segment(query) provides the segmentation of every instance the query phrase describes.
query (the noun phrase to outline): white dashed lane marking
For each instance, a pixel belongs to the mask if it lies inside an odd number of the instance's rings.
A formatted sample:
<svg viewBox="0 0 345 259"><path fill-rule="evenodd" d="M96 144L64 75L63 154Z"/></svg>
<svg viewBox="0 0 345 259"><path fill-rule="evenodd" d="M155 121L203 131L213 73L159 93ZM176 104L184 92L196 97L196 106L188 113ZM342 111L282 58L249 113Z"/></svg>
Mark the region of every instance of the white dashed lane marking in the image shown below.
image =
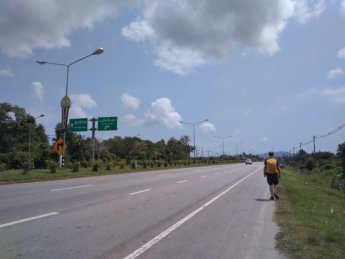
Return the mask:
<svg viewBox="0 0 345 259"><path fill-rule="evenodd" d="M50 213L44 214L28 218L23 219L16 221L11 222L3 224L0 225L0 228L3 228L8 226L15 225L17 224L26 222L31 221L42 218L52 216L58 214L58 212L52 212Z"/></svg>
<svg viewBox="0 0 345 259"><path fill-rule="evenodd" d="M74 189L85 188L95 186L92 184L90 185L84 185L69 187L57 189L53 189L49 191L53 192L67 190Z"/></svg>
<svg viewBox="0 0 345 259"><path fill-rule="evenodd" d="M146 192L151 191L151 189L144 189L146 190L142 190L135 192L128 194L130 195L134 195Z"/></svg>

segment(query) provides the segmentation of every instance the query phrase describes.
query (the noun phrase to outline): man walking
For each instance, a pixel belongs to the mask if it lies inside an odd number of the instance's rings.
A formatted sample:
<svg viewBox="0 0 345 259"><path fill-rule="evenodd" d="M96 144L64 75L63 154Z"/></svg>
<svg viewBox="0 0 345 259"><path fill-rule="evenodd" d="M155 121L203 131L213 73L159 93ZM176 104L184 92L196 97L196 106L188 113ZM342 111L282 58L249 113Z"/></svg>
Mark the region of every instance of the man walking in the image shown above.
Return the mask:
<svg viewBox="0 0 345 259"><path fill-rule="evenodd" d="M269 190L271 195L270 200L279 199L279 197L276 192L276 186L278 185L280 176L280 169L278 161L275 157L274 159L274 154L273 152L269 152L269 157L265 160L264 165L264 176L267 177L267 182L269 186Z"/></svg>

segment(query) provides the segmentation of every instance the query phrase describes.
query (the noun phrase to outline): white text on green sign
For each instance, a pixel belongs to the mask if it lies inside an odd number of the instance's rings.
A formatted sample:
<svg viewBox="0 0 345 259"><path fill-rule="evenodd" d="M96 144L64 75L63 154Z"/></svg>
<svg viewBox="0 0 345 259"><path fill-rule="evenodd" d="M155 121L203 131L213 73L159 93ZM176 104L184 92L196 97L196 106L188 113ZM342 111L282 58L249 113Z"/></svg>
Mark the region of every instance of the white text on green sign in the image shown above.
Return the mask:
<svg viewBox="0 0 345 259"><path fill-rule="evenodd" d="M78 119L70 119L69 128L70 131L73 132L87 131L88 129L88 119L86 118L80 118Z"/></svg>
<svg viewBox="0 0 345 259"><path fill-rule="evenodd" d="M113 130L117 130L117 117L99 117L98 120L98 130L101 131Z"/></svg>

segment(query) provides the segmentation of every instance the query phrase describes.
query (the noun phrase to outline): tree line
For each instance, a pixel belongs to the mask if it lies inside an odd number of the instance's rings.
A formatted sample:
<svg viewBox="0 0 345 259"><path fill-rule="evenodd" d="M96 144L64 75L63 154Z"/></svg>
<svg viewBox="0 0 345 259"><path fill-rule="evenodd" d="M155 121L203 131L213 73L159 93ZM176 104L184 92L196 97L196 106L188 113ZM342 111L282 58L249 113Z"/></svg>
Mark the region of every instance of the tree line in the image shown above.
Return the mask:
<svg viewBox="0 0 345 259"><path fill-rule="evenodd" d="M58 155L53 149L48 137L42 124L37 124L35 118L26 112L24 108L8 103L0 103L0 170L8 169L29 168L47 168L51 161L58 161ZM188 136L182 136L178 139L172 137L167 141L163 139L157 142L153 142L149 140L143 140L137 137L124 137L117 136L103 141L95 140L94 147L96 161L110 162L121 161L129 164L133 161L149 161L158 160L173 163L174 161L189 160L194 147L189 144L190 140ZM92 157L93 140L89 137L85 137L74 132L66 131L66 142L68 145L65 156L65 164L78 162L83 165L91 165ZM63 135L63 130L61 123L57 123L55 131L54 141ZM235 159L232 157L224 155L221 159Z"/></svg>
<svg viewBox="0 0 345 259"><path fill-rule="evenodd" d="M42 124L37 124L35 118L26 112L24 108L8 103L0 103L0 171L5 169L34 168L47 168L51 162L58 161L59 157L53 149L48 137ZM167 163L173 163L177 161L190 160L190 155L194 147L189 144L190 140L188 136L181 136L179 139L171 138L167 141L163 139L156 142L141 139L137 136L133 137L124 137L117 136L103 141L94 140L95 161L107 163L120 162L128 165L135 161L163 161ZM86 167L91 165L92 157L93 140L89 137L85 137L74 132L66 131L66 142L68 145L65 156L65 165L77 162ZM258 159L256 156L244 153L236 156L223 155L219 157L198 158L199 160L203 159L216 160L243 160L246 158ZM338 146L337 154L327 153L320 153L319 156L329 156L338 158L342 163L343 171L345 171L345 142ZM59 122L55 129L54 141L63 135L63 128ZM296 157L302 157L311 167L310 159L305 159L309 155L303 152Z"/></svg>

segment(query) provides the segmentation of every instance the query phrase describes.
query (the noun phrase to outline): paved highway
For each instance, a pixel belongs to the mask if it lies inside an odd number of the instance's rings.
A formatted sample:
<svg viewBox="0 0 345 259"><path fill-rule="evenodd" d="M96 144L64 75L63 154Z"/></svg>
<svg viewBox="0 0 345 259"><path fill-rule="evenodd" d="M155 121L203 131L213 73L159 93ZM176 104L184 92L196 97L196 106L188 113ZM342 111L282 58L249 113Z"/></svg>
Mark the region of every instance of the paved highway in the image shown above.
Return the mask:
<svg viewBox="0 0 345 259"><path fill-rule="evenodd" d="M200 259L221 258L283 258L274 248L274 237L278 230L273 218L275 201L268 201L269 193L262 172L263 163L253 163L253 165L238 164L147 172L33 183L6 185L0 186L0 258L124 258L128 259L139 258L155 259L162 258L196 258Z"/></svg>

